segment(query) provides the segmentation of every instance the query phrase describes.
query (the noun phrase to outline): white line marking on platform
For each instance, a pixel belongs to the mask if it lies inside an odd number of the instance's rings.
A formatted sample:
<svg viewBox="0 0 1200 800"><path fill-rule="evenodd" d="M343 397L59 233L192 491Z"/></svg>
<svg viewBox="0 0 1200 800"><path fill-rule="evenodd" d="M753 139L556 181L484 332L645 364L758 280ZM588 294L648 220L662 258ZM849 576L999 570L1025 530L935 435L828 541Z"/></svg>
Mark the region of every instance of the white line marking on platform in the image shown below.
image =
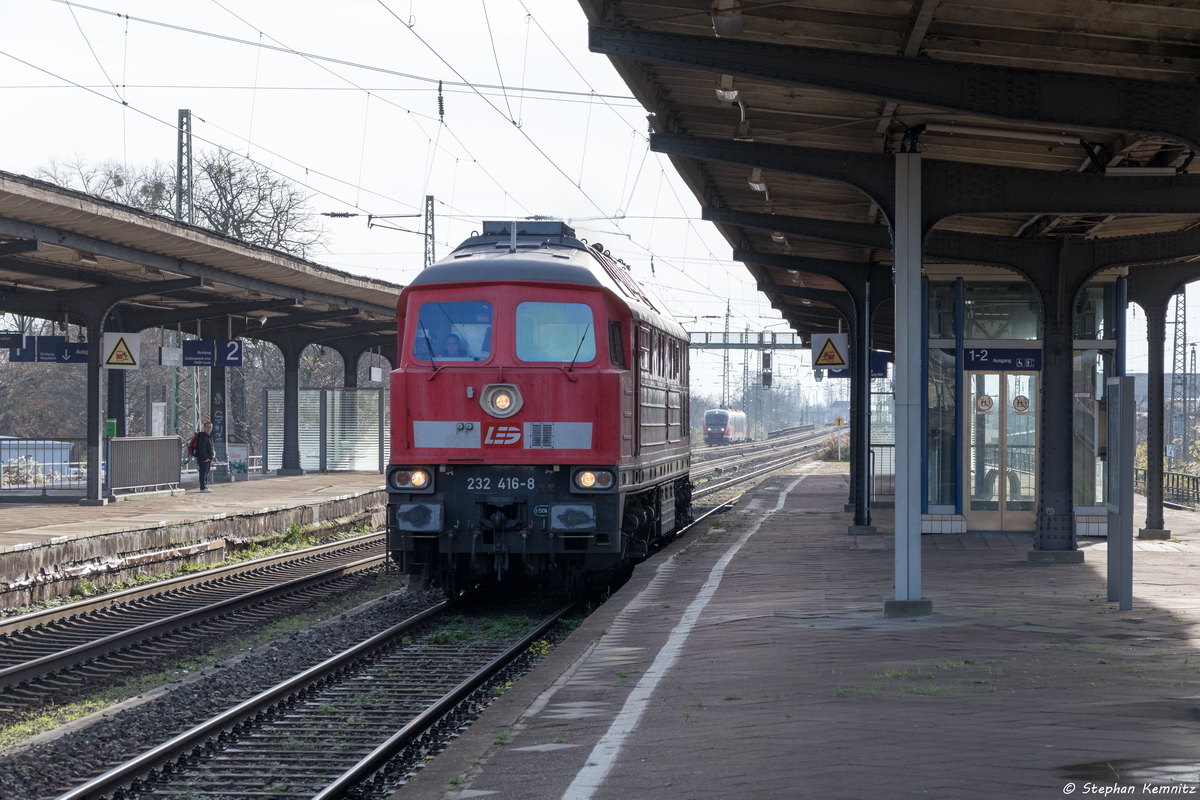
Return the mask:
<svg viewBox="0 0 1200 800"><path fill-rule="evenodd" d="M539 752L548 752L563 749L579 747L581 745L565 743L549 743L545 744L513 748L508 749L512 751Z"/></svg>
<svg viewBox="0 0 1200 800"><path fill-rule="evenodd" d="M700 615L718 588L726 567L743 545L759 528L768 515L763 514L726 552L713 567L707 580L674 629L653 663L633 690L611 726L589 755L587 761L563 796L563 800L589 800L601 785L614 764L625 741L634 731L659 681L672 666ZM801 475L781 493L771 514L782 509L788 495L806 476Z"/></svg>

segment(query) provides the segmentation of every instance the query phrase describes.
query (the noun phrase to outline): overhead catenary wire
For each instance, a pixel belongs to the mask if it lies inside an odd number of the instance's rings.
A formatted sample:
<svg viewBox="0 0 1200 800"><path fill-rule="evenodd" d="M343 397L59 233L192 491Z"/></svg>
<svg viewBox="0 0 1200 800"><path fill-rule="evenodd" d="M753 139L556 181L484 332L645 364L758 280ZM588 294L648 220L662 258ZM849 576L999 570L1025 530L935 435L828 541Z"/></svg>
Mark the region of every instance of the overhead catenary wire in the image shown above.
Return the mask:
<svg viewBox="0 0 1200 800"><path fill-rule="evenodd" d="M129 28L128 21L126 21L123 37L122 78L122 101L123 105L122 114L122 161L127 170L128 167L128 109L126 108L128 96L128 89L127 84L129 40Z"/></svg>
<svg viewBox="0 0 1200 800"><path fill-rule="evenodd" d="M491 182L503 191L506 204L510 198L523 207L518 198L514 196L512 192L494 177L493 177L479 160L470 155L471 151L466 147L463 141L458 137L453 129L447 126L447 135L449 147L439 145L439 149L451 156L455 159L455 181L457 181L457 170L459 161L470 161L473 167L479 168L482 174L486 175ZM640 197L639 192L644 192L644 188L640 185L638 177L644 169L645 157L643 156L641 164L638 165L638 170L633 176L633 183L629 185L629 175L632 170L632 158L628 161L627 165L625 183L621 188L621 196L617 201L625 206L619 210L618 218L627 219L646 219L646 215L627 215L629 209L634 203L634 198ZM586 96L589 106L589 110L593 109L596 102L603 102L613 108L614 101L610 99L616 95L603 95L589 84L589 90L586 94L582 92L571 93L569 92L556 92L552 95L557 98L573 98L568 100L556 100L562 102L582 102L582 97ZM359 180L355 183L349 181L336 178L332 175L303 164L296 160L284 157L269 148L264 148L262 153L266 154L268 153L277 156L287 163L293 164L304 169L306 173L310 172L314 175L318 175L325 179L335 181L342 185L349 186L353 185L357 189L363 189L362 185L362 170L360 170L360 175ZM694 259L688 256L685 260L680 260L667 255L656 259L656 265L671 268L678 268L686 264L697 263L703 263L703 258L698 258ZM487 88L483 85L453 82L445 87L446 91L470 91L482 97ZM406 208L416 208L412 203L405 203L389 197L385 193L374 192L363 190L364 195L371 198L384 198L390 203L398 203ZM229 135L236 135L227 130L219 124L214 118L208 117L200 119L203 123L217 130ZM656 231L652 231L651 241L644 245L639 242L635 242L635 245L653 257L656 253L651 246L655 238ZM694 215L686 215L682 217L676 217L658 216L656 206L656 213L651 216L652 221L674 219L687 219L690 225ZM271 47L264 40L262 49L270 49L295 55L300 54L295 51L284 47ZM438 203L443 209L449 210L454 218L458 218L459 214L459 210L453 207L453 202L448 208L443 201L439 200ZM152 119L169 128L174 129L174 125L168 122L155 118L151 115L144 112L135 110L135 113L139 113ZM406 109L406 113L410 114L412 118L422 120L428 120L432 121L429 116ZM336 196L337 192L324 191L318 190L316 193L323 197L325 197L342 202ZM589 196L585 193L585 197L603 214L605 219L613 220L613 215L606 213L606 210L595 204ZM528 15L529 18L525 25L536 24L545 34L545 30L541 25L532 15ZM256 79L254 87L246 87L253 91L269 91L268 87L259 86ZM255 162L277 174L283 175L287 177L285 173L256 161ZM114 15L124 18L124 26L128 28L132 19L126 15ZM587 81L564 54L564 58L586 83ZM511 92L514 88L505 85L501 85L498 90L502 92L507 91ZM539 147L537 142L531 140L531 144L537 149L545 155L544 148ZM474 215L462 213L461 217L473 219L479 219ZM562 53L561 49L555 44L551 38L547 35L548 38L561 55ZM692 281L696 280L691 275L687 275L685 280ZM229 148L222 145L218 145L214 142L209 143L228 150ZM689 234L698 232L693 225ZM617 113L618 118L628 125L624 120L620 113ZM422 129L430 134L434 133L426 127ZM209 141L207 137L199 137L200 141ZM251 42L245 42L249 46L258 46ZM553 164L553 159L547 157L547 161ZM261 35L269 39L266 33L260 32ZM357 205L357 203L345 203L349 206ZM511 122L512 117L511 112L507 117ZM714 256L713 263L720 263ZM529 89L532 100L532 95L535 90ZM688 274L684 270L680 270L681 274ZM527 60L523 63L523 67L527 66ZM80 86L71 82L77 89ZM432 78L429 82L434 82L437 80ZM456 148L460 151L457 153L453 152ZM710 291L706 293L716 297ZM380 91L387 91L386 87ZM613 224L620 224L614 220ZM462 89L463 85L469 88ZM358 91L363 89L355 87ZM673 187L673 192L678 193ZM438 140L434 135L434 141ZM660 183L662 177L660 173ZM611 204L608 209L612 209ZM360 203L362 198L359 198ZM237 137L240 139L244 137Z"/></svg>
<svg viewBox="0 0 1200 800"><path fill-rule="evenodd" d="M231 36L107 10L65 0L49 0L79 9L180 32L226 41L231 43L299 56L315 62L320 61L408 79L428 84L435 84L439 82L438 78L403 72L386 68L294 49L283 45L271 45ZM558 94L583 97L590 93L532 87L505 87L489 84L472 84L464 82L447 82L448 86L469 89L473 91L480 89L493 89L497 90L516 89L530 93ZM630 95L598 95L602 99L636 101ZM217 5L245 23L237 14L217 2Z"/></svg>
<svg viewBox="0 0 1200 800"><path fill-rule="evenodd" d="M348 79L334 72L318 62L336 63L404 77L429 83L438 82L438 79L431 78L380 68L371 67L342 59L336 59L316 54L302 52L288 46L273 37L267 36L277 45L267 45L261 41L263 34L261 30L217 0L211 0L214 4L260 34L260 41L256 43L251 41L225 35L148 19L71 2L71 0L51 0L69 6L72 10L76 8L125 19L127 25L130 20L191 34L205 36L243 45L281 52L301 57L313 63L341 80L356 86L360 90L364 90ZM451 129L450 134L452 138L489 179L528 214L530 210L487 170L479 162L456 134ZM419 125L418 118L424 116L398 105L389 100L384 100L406 112L428 140L434 138ZM462 85L470 88L473 92L482 96L476 88L464 79ZM67 81L78 87L82 88L78 83ZM238 136L243 140L250 144L247 138ZM43 70L47 74L53 74Z"/></svg>
<svg viewBox="0 0 1200 800"><path fill-rule="evenodd" d="M382 0L377 0L378 4L386 11L409 30L431 53L465 83L474 88L472 84L447 60L418 33L413 26L408 25ZM567 180L572 180L559 164L539 145L532 138L522 127L513 126L555 170ZM576 187L594 208L603 214L607 212L581 187ZM497 113L504 117L503 112L485 96L476 89L476 94L491 108ZM504 198L507 202L508 194L506 190Z"/></svg>
<svg viewBox="0 0 1200 800"><path fill-rule="evenodd" d="M272 86L197 84L123 84L122 88L132 90L136 89L206 91L287 92L336 92L369 91L381 99L389 93L416 92L437 92L437 88L430 86L413 87L359 86L314 86L310 85ZM531 88L524 90L530 93L529 101L578 105L593 103L594 98L583 92L560 93L566 96L537 96L545 91ZM12 84L0 85L0 89L47 91L81 88L96 89L96 85L80 83L72 86L37 84ZM443 94L477 94L455 83L444 86ZM640 111L642 106L628 97L629 103L621 105L608 104L614 108L628 108ZM488 93L497 87L479 84L480 92L487 96L500 96ZM397 109L405 110L422 119L432 118L396 104ZM520 87L512 87L515 92Z"/></svg>
<svg viewBox="0 0 1200 800"><path fill-rule="evenodd" d="M522 63L522 68L521 83L523 87L526 81L530 34L530 24L532 17L527 13L525 19L525 38ZM523 109L526 93L523 88L520 91L520 98L517 118L517 123L518 127L523 124Z"/></svg>
<svg viewBox="0 0 1200 800"><path fill-rule="evenodd" d="M469 85L470 84L461 73L430 44L411 26L407 25L383 0L377 0L378 4L393 17L402 24L437 58L457 75L458 77ZM570 178L565 172L560 165L545 152L532 138L524 129L518 128L518 130L535 149L557 171L570 182ZM575 184L577 189L599 212L619 227L618 221L612 218L591 196L587 191L582 188L582 163L581 166L581 178L580 182ZM480 93L477 93L485 103L503 117L504 113ZM649 248L634 242L640 247L647 252L651 252ZM688 275L689 279L695 281L694 277ZM683 270L679 270L681 274L687 274ZM727 273L729 268L723 267ZM683 208L681 201L679 206ZM703 285L697 281L698 285ZM505 198L507 201L507 194Z"/></svg>
<svg viewBox="0 0 1200 800"><path fill-rule="evenodd" d="M360 154L358 176L357 183L358 187L357 191L361 193L362 178L365 161L366 148L369 125L370 104L371 92L366 92L364 108L364 112L362 136L360 144ZM355 207L359 207L360 196L356 195L355 203Z"/></svg>
<svg viewBox="0 0 1200 800"><path fill-rule="evenodd" d="M28 67L73 85L107 102L120 102L96 91L79 85L67 78L0 49L0 54ZM290 180L292 177L262 162L239 153L220 143L193 132L193 137L198 140L221 150L233 153L271 173ZM163 120L132 105L125 104L131 111L171 130L178 130L176 122ZM244 141L243 137L194 114L193 119L201 121L224 133ZM326 191L313 188L313 192L336 202L351 206L350 202ZM354 186L349 182L313 168L311 172L334 182L348 186ZM264 151L302 169L311 168L264 147ZM395 198L367 190L371 194L387 201L409 205Z"/></svg>
<svg viewBox="0 0 1200 800"><path fill-rule="evenodd" d="M504 81L497 51L488 13L486 0L480 0L487 30L501 87L504 88ZM507 90L504 90L503 94L508 114L509 121L515 125L517 124L517 120L513 116L510 102L508 97Z"/></svg>
<svg viewBox="0 0 1200 800"><path fill-rule="evenodd" d="M109 75L78 18L75 12L75 5L67 0L62 0L67 6L73 20L89 51L111 89L118 100L124 104L125 100L120 91Z"/></svg>
<svg viewBox="0 0 1200 800"><path fill-rule="evenodd" d="M292 54L298 55L328 73L361 91L368 91L355 82L336 72L324 64L317 63L320 59L314 56L308 55L289 47L274 37L268 37L273 41L277 43L282 51ZM384 101L406 112L409 118L422 134L426 137L427 141L435 139L421 126L418 118L423 117L435 122L432 117L428 117L414 112L389 100ZM245 19L226 7L218 0L212 0L213 3L247 26L254 27ZM491 174L481 167L485 175L503 191L507 191ZM470 151L451 130L451 135L463 150L470 156ZM439 115L438 123L444 123L444 119ZM478 164L478 160L471 156L472 162ZM438 81L440 98L441 81ZM436 140L440 142L440 134L441 128L439 128L439 136ZM356 201L355 208L359 207ZM523 204L516 202L524 208ZM439 98L439 108L441 103Z"/></svg>
<svg viewBox="0 0 1200 800"><path fill-rule="evenodd" d="M119 13L84 5L71 3L70 0L52 0L55 2L60 2L68 5L73 8L77 6L86 10L104 14L110 14L126 20L126 25L131 20L198 35L209 36L223 40L250 46L275 50L301 56L312 61L322 60L337 63L343 63L368 68L366 65L357 65L345 60L332 58L301 52L280 43L276 46L265 45L261 40L262 32L260 31L260 41L257 43L221 34L217 34L192 28L172 24L129 15L124 15ZM526 6L527 16L535 23L555 48L564 58L576 73L583 78L582 73L574 66L557 45L548 35L537 20L532 15ZM449 66L448 62L437 53L413 28L413 21L407 22L400 20L408 29L413 31L414 35L424 44L441 60ZM468 87L482 98L497 111L500 111L494 105L487 101L487 98L481 93L477 87L468 81L460 74L455 72L463 81L463 85ZM545 152L539 145L530 138L530 143L562 174L561 169ZM403 75L413 79L431 81L435 79L432 79L391 70L378 69L378 71L393 74ZM212 0L216 5L244 23L250 25L247 21L223 5L217 0ZM485 174L502 189L507 197L512 195L510 192L499 184L485 169ZM592 104L597 95L593 88L589 95L589 117ZM584 191L585 197L599 210L603 213L603 209ZM399 19L397 15L380 0L380 4L386 9L395 17ZM466 149L460 139L451 132L452 137L458 144ZM507 104L507 87L501 85L501 90L505 92L505 98ZM519 202L516 197L512 197L515 202L524 209L524 205ZM511 108L508 117L512 122ZM602 97L602 101L607 103L607 99ZM473 162L478 164L477 160L473 158ZM584 78L585 83L587 83L586 78ZM579 185L577 188L583 188Z"/></svg>
<svg viewBox="0 0 1200 800"><path fill-rule="evenodd" d="M247 136L247 155L251 155L251 144L253 140L253 135L254 119L257 102L259 73L261 64L261 55L262 51L260 47L256 54L254 78L254 90L251 97L251 104L249 122ZM264 34L259 30L260 43Z"/></svg>
<svg viewBox="0 0 1200 800"><path fill-rule="evenodd" d="M521 6L525 11L527 15L544 35L546 39L589 89L589 93L595 96L607 105L609 105L607 101L608 96L597 93L595 89L583 74L567 56L558 45L557 41L548 33L531 13L523 0L519 0ZM615 114L622 123L632 128L636 131L638 128L632 124L610 106Z"/></svg>

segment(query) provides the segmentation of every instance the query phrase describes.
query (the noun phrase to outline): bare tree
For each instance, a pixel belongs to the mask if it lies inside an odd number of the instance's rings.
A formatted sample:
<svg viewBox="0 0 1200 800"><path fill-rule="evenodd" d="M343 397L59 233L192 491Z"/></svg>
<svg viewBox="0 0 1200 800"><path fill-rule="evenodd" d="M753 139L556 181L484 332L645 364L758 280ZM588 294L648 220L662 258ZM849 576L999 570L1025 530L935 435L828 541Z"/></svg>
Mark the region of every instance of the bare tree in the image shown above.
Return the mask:
<svg viewBox="0 0 1200 800"><path fill-rule="evenodd" d="M173 171L169 165L157 160L151 165L123 165L112 159L96 164L89 163L84 156L76 155L61 162L54 159L34 171L35 178L158 214L166 214L172 211L175 181Z"/></svg>
<svg viewBox="0 0 1200 800"><path fill-rule="evenodd" d="M311 195L286 178L227 149L200 152L196 159L196 177L193 187L193 205L198 225L242 241L304 257L327 244L327 235L309 204ZM78 155L63 161L52 160L34 172L35 178L158 214L173 213L176 182L174 168L160 161L147 165L123 165L113 159L94 164Z"/></svg>
<svg viewBox="0 0 1200 800"><path fill-rule="evenodd" d="M245 160L228 150L202 153L197 160L199 171L197 190L193 202L199 225L244 241L303 256L326 242L325 230L314 219L315 215L308 203L310 197L291 182L255 162Z"/></svg>

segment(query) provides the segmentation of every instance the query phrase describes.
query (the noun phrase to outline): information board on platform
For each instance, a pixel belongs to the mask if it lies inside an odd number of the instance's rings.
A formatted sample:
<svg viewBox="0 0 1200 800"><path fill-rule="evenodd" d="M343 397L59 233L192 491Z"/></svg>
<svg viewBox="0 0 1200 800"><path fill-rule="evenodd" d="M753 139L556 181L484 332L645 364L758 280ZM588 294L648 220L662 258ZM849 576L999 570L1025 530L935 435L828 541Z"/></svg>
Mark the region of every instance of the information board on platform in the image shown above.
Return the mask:
<svg viewBox="0 0 1200 800"><path fill-rule="evenodd" d="M182 366L213 366L215 358L215 342L203 340L187 340L182 343Z"/></svg>
<svg viewBox="0 0 1200 800"><path fill-rule="evenodd" d="M1004 371L1042 371L1042 351L1038 349L992 348L967 348L965 352L965 362L964 369L979 371L985 370Z"/></svg>

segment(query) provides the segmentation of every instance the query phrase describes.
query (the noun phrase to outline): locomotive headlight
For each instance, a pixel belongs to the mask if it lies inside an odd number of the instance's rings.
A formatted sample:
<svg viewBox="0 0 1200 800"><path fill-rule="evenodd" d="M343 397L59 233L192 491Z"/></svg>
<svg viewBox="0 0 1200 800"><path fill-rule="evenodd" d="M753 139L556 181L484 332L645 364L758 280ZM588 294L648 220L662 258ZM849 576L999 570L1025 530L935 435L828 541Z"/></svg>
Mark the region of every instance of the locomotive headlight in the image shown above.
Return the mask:
<svg viewBox="0 0 1200 800"><path fill-rule="evenodd" d="M484 387L480 397L480 405L487 414L499 418L506 418L515 415L521 408L523 404L522 396L516 386L509 384L493 384Z"/></svg>
<svg viewBox="0 0 1200 800"><path fill-rule="evenodd" d="M614 484L614 476L612 472L600 469L584 469L575 473L573 481L577 489L599 491L611 488Z"/></svg>
<svg viewBox="0 0 1200 800"><path fill-rule="evenodd" d="M406 468L400 467L390 469L387 476L387 480L389 487L396 491L409 492L429 492L432 488L432 474L427 468Z"/></svg>

